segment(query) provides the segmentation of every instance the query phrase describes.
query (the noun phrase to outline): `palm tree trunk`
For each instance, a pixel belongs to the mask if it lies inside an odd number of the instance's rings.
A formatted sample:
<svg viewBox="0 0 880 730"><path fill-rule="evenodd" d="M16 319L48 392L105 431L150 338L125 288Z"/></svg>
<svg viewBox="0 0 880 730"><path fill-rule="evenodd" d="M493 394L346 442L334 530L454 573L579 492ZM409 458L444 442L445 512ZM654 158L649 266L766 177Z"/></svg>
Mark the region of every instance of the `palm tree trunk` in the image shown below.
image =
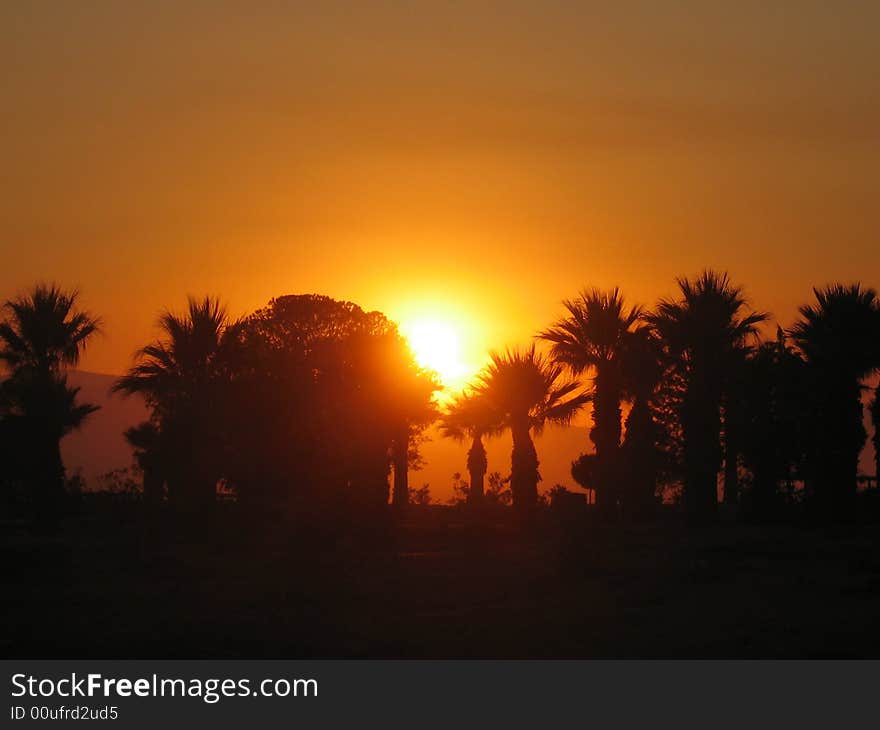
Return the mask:
<svg viewBox="0 0 880 730"><path fill-rule="evenodd" d="M855 507L859 456L867 438L863 422L863 409L860 384L856 381L848 383L841 382L826 384L824 392L820 393L819 410L823 422L833 427L823 429L813 445L814 457L813 475L815 479L815 509L822 519L852 517Z"/></svg>
<svg viewBox="0 0 880 730"><path fill-rule="evenodd" d="M724 425L724 482L723 499L725 504L732 505L737 503L739 494L738 469L738 451L736 435L736 429L730 409L730 403L725 406Z"/></svg>
<svg viewBox="0 0 880 730"><path fill-rule="evenodd" d="M467 462L470 479L470 488L468 492L468 502L475 505L483 504L484 498L484 480L487 467L487 461L485 448L482 442L480 434L474 434L471 447L468 452L468 457Z"/></svg>
<svg viewBox="0 0 880 730"><path fill-rule="evenodd" d="M685 492L685 507L689 521L694 524L703 524L713 522L717 514L717 481L721 460L720 436L721 432L720 397L706 381L706 374L695 369L685 400L682 422L684 440Z"/></svg>
<svg viewBox="0 0 880 730"><path fill-rule="evenodd" d="M42 463L37 466L36 506L38 521L51 524L58 518L61 512L64 495L64 468L60 450L60 440L51 436L46 436L43 443L42 455L39 457Z"/></svg>
<svg viewBox="0 0 880 730"><path fill-rule="evenodd" d="M618 460L622 428L621 421L620 395L618 390L605 374L600 372L596 379L596 389L593 404L592 418L594 425L590 432L590 438L594 443L596 451L597 479L598 493L602 494L601 503L614 512L621 496L619 481Z"/></svg>
<svg viewBox="0 0 880 730"><path fill-rule="evenodd" d="M621 472L629 478L622 481L621 502L630 514L648 513L655 505L655 493L657 478L657 462L655 450L655 427L647 397L639 396L635 400L626 422L626 437L621 447Z"/></svg>
<svg viewBox="0 0 880 730"><path fill-rule="evenodd" d="M620 405L620 395L618 390L608 377L601 374L596 379L596 390L593 405L593 417L594 427L591 432L590 436L596 446L597 454L606 451L614 451L620 444L622 430L621 421L622 415Z"/></svg>
<svg viewBox="0 0 880 730"><path fill-rule="evenodd" d="M527 424L517 424L512 428L513 444L511 466L511 487L514 509L523 517L528 518L533 514L537 503L537 483L539 479L537 454Z"/></svg>

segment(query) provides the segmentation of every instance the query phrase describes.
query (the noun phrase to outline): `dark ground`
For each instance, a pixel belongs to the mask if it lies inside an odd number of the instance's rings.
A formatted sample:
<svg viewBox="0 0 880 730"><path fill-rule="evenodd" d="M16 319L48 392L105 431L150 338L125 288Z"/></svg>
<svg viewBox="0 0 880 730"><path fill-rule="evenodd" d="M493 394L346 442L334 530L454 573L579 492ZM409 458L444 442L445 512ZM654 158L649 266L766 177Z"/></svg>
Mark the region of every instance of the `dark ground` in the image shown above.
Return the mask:
<svg viewBox="0 0 880 730"><path fill-rule="evenodd" d="M132 509L69 518L55 536L38 536L21 524L0 525L4 568L3 619L0 652L8 658L283 658L370 658L815 657L880 657L880 527L859 525L835 528L725 525L689 530L675 523L622 527L591 525L588 517L566 528L547 524L526 540L510 526L469 527L449 508L416 508L404 523L375 529L373 535L305 535L280 527L251 529L232 513L218 515L197 530L160 518L148 529Z"/></svg>

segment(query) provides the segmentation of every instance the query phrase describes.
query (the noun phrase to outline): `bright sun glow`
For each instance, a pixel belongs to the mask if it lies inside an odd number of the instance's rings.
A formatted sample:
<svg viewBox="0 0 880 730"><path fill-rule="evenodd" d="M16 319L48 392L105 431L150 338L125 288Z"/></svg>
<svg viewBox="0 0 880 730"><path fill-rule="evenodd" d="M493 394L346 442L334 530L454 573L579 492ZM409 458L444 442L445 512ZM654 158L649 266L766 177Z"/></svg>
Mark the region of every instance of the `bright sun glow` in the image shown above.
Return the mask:
<svg viewBox="0 0 880 730"><path fill-rule="evenodd" d="M445 322L434 320L419 320L403 327L404 333L409 341L418 363L423 367L435 371L446 388L456 388L461 386L464 379L468 374L468 369L461 360L461 342L459 334L454 327Z"/></svg>

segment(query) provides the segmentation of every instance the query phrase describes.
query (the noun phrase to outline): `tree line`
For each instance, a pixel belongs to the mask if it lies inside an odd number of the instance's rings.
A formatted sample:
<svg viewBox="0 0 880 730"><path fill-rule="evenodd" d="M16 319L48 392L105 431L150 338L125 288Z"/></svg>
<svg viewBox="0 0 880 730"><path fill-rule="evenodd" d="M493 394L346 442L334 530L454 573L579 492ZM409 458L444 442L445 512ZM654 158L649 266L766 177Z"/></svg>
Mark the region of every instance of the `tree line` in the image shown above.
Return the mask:
<svg viewBox="0 0 880 730"><path fill-rule="evenodd" d="M781 514L795 484L815 514L844 518L855 511L859 458L866 441L862 401L867 378L880 369L880 299L874 289L837 283L816 290L792 326L765 340L760 332L770 316L750 308L742 290L723 273L708 270L693 278L679 278L677 295L646 308L628 304L620 290L587 289L563 303L563 314L525 346L491 353L489 364L443 409L434 395L442 388L436 375L418 365L395 324L382 314L319 295L282 295L244 318L232 319L216 298L190 299L185 313L165 312L159 319L160 337L140 350L130 371L116 382L114 391L143 398L151 416L125 433L143 475L143 501L190 514L211 508L220 485L233 492L242 509L300 514L368 513L410 503L408 472L422 460L418 448L430 426L439 421L443 435L468 442L466 482L457 487L474 510L487 501L485 440L509 431L513 443L508 480L513 511L524 520L532 519L538 504L539 460L533 437L548 424L567 424L586 406L592 422L585 451L572 462L572 479L593 493L597 510L609 518L656 513L662 488L679 490L684 512L694 524L713 521L720 501L742 504L742 512L767 519ZM0 476L5 504L28 504L38 516L56 515L66 499L60 438L84 423L96 407L81 402L66 376L102 323L78 305L78 293L40 284L7 304L0 328L0 358L5 370L0 389ZM877 455L880 408L877 390L869 406ZM495 475L491 501L498 503L499 475Z"/></svg>

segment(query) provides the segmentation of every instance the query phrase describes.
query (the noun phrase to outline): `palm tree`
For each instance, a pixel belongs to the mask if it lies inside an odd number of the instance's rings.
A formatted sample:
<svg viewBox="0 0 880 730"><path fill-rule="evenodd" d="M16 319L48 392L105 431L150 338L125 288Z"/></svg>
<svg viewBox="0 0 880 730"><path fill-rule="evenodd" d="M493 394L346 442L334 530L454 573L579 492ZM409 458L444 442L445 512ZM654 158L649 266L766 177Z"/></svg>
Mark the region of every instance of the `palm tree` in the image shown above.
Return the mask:
<svg viewBox="0 0 880 730"><path fill-rule="evenodd" d="M767 342L755 350L746 361L742 381L747 385L741 390L737 409L741 452L744 464L751 475L749 508L753 516L759 518L771 517L781 505L779 487L781 483L790 483L800 474L803 460L803 432L811 416L804 406L810 394L804 383L805 363L801 356L789 345L784 330L777 328L777 340Z"/></svg>
<svg viewBox="0 0 880 730"><path fill-rule="evenodd" d="M57 374L64 368L76 365L90 338L99 330L100 321L87 312L75 309L79 294L76 290L64 291L56 285L37 284L29 294L6 302L5 307L9 312L9 316L0 326L0 360L14 373L26 370L34 373Z"/></svg>
<svg viewBox="0 0 880 730"><path fill-rule="evenodd" d="M159 432L157 439L169 452L161 456L168 469L166 476L170 499L194 507L204 506L214 501L217 478L218 417L218 385L225 379L235 348L235 327L218 300L207 297L197 300L190 297L186 314L180 315L167 311L160 316L159 326L165 337L145 347L136 355L137 363L114 384L113 391L125 394L140 394L153 412L153 421Z"/></svg>
<svg viewBox="0 0 880 730"><path fill-rule="evenodd" d="M509 349L505 353L490 352L491 361L478 376L475 391L486 403L492 412L498 414L501 424L512 431L513 445L511 463L511 489L515 508L523 517L530 517L537 503L537 482L541 479L538 470L539 464L531 433L539 434L547 423L568 424L576 413L587 401L587 395L578 392L581 386L578 382L563 379L564 368L537 352L532 344L527 350Z"/></svg>
<svg viewBox="0 0 880 730"><path fill-rule="evenodd" d="M619 496L615 494L618 477L616 473L622 428L621 403L625 389L621 358L625 345L641 315L641 309L637 306L627 308L618 287L606 292L597 289L585 290L575 299L562 301L569 314L537 336L551 343L550 354L555 361L563 365L576 377L586 372L593 374L592 418L594 425L590 432L590 437L596 448L596 485L610 494L609 503L614 504Z"/></svg>
<svg viewBox="0 0 880 730"><path fill-rule="evenodd" d="M459 441L470 440L471 444L467 454L467 467L470 478L470 485L467 498L469 504L478 505L483 502L485 477L488 465L483 439L498 434L501 429L500 418L491 408L485 399L475 392L465 392L450 405L442 418L441 429L443 435Z"/></svg>
<svg viewBox="0 0 880 730"><path fill-rule="evenodd" d="M747 305L741 288L731 284L727 274L706 270L694 280L683 278L677 280L681 296L674 300L661 300L656 309L644 317L654 328L684 379L685 389L680 410L683 444L685 505L690 518L695 521L707 521L715 515L717 502L717 478L721 463L721 408L727 376L732 362L746 345L747 340L757 334L758 325L767 319L766 313L744 311Z"/></svg>
<svg viewBox="0 0 880 730"><path fill-rule="evenodd" d="M823 511L838 514L851 510L856 490L859 457L867 437L863 422L863 409L861 400L862 380L880 365L877 334L880 300L875 290L857 285L834 284L814 291L816 303L800 307L801 319L792 327L791 334L807 363L810 384L813 428L810 440L811 463L807 464L811 490Z"/></svg>
<svg viewBox="0 0 880 730"><path fill-rule="evenodd" d="M115 391L129 394L140 393L151 406L166 409L174 408L194 399L200 386L212 380L218 370L219 357L224 348L224 337L230 328L230 322L226 311L217 300L209 297L199 300L189 297L187 312L181 316L166 310L160 315L158 325L165 337L146 346L136 354L137 364L113 386Z"/></svg>
<svg viewBox="0 0 880 730"><path fill-rule="evenodd" d="M76 403L78 389L67 386L66 370L76 365L89 340L99 329L100 321L85 311L77 309L78 291L63 291L59 286L39 284L29 293L5 304L8 315L0 325L0 360L6 367L8 378L1 386L5 417L13 422L26 452L26 479L32 483L37 508L45 513L53 511L63 494L64 468L60 453L60 441L69 432L80 427L97 406Z"/></svg>

